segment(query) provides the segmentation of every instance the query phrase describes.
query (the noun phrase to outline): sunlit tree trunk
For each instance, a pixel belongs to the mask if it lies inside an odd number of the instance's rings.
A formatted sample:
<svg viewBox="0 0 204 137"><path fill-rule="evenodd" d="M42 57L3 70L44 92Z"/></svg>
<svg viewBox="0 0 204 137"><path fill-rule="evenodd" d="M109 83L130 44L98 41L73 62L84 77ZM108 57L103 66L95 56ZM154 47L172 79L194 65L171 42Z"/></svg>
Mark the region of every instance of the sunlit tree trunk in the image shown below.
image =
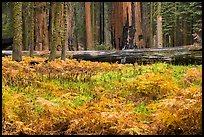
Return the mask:
<svg viewBox="0 0 204 137"><path fill-rule="evenodd" d="M158 12L157 19L157 44L158 48L162 48L163 46L163 40L162 27L162 23L161 8L161 2L158 2L158 4L157 9L158 7L157 12Z"/></svg>
<svg viewBox="0 0 204 137"><path fill-rule="evenodd" d="M12 56L12 60L14 61L18 61L19 63L22 59L22 53L21 55L22 46L22 2L14 2L13 5L13 24L14 32L13 30L14 34L13 41Z"/></svg>
<svg viewBox="0 0 204 137"><path fill-rule="evenodd" d="M90 6L90 2L85 2L85 15L86 29L86 46L87 50L91 50L92 48L92 39L91 24L91 19Z"/></svg>

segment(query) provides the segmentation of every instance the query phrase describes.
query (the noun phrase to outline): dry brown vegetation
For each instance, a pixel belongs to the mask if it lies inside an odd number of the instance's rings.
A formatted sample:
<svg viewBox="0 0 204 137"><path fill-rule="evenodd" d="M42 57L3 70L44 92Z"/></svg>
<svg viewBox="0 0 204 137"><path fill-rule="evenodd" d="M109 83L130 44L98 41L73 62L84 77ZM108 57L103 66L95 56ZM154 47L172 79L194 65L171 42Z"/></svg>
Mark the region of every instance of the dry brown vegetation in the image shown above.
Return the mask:
<svg viewBox="0 0 204 137"><path fill-rule="evenodd" d="M2 57L2 127L4 135L18 135L25 134L54 135L93 134L97 135L106 134L155 135L193 135L202 134L202 65L192 66L176 66L164 63L160 63L149 65L136 65L125 64L127 65L92 62L88 61L78 61L69 59L65 61L59 59L46 63L44 58L37 58L23 57L22 63L11 61L11 57ZM37 60L40 64L31 65L30 60Z"/></svg>

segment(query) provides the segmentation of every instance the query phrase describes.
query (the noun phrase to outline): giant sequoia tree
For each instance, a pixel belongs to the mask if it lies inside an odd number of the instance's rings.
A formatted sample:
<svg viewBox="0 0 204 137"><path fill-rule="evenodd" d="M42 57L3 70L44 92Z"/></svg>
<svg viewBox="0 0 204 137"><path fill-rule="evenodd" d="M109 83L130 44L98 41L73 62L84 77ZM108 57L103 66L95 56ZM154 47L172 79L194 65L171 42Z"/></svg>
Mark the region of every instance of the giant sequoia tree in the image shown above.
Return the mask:
<svg viewBox="0 0 204 137"><path fill-rule="evenodd" d="M21 61L22 59L21 51L22 49L22 2L14 2L13 5L13 25L14 29L13 33L14 31L13 43L13 47L12 60L15 61Z"/></svg>
<svg viewBox="0 0 204 137"><path fill-rule="evenodd" d="M113 20L112 24L113 26L113 30L112 28L115 44L116 49L129 49L137 47L144 47L143 34L142 35L141 20L140 3L138 2L118 2L113 5Z"/></svg>

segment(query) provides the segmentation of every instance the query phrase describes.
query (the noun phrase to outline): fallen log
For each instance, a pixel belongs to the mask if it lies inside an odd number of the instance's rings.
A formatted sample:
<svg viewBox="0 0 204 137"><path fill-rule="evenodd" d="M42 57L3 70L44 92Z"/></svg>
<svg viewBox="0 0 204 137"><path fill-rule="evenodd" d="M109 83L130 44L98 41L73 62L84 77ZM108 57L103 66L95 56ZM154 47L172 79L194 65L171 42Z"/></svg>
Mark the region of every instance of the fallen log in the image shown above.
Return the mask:
<svg viewBox="0 0 204 137"><path fill-rule="evenodd" d="M85 60L103 62L110 62L127 63L131 63L146 64L158 62L165 62L175 64L180 64L184 65L193 64L202 64L202 48L203 47L199 46L189 45L191 46L175 47L171 48L153 49L135 49L127 50L107 51L85 51L77 53L75 51L72 56L72 57L78 60Z"/></svg>
<svg viewBox="0 0 204 137"><path fill-rule="evenodd" d="M193 64L202 64L202 46L190 45L186 46L178 47L165 48L159 49L160 48L154 49L135 49L127 50L97 51L66 51L67 58L68 57L70 57L74 59L81 60L85 60L101 62L110 62L115 63L113 62L124 63L131 63L146 64L158 62L165 62L175 64L180 64L184 65ZM46 57L49 56L49 52L38 51L34 51L34 55ZM2 51L2 55L7 53L11 55L13 53L10 51ZM30 52L26 51L23 51L22 54L28 56ZM57 51L57 56L60 57L61 53L61 51Z"/></svg>

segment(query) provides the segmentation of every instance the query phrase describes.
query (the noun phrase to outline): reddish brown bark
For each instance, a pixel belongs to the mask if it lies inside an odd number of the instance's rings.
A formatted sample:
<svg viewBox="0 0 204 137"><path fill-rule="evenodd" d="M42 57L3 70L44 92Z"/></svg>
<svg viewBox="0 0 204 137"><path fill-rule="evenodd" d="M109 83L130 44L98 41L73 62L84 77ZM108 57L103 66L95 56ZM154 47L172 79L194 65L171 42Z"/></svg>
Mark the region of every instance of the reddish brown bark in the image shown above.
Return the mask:
<svg viewBox="0 0 204 137"><path fill-rule="evenodd" d="M136 30L135 37L135 45L139 47L139 48L143 48L145 47L145 43L144 42L142 30L141 19L141 15L140 2L134 2L135 8L135 19L136 21L135 26Z"/></svg>
<svg viewBox="0 0 204 137"><path fill-rule="evenodd" d="M42 15L43 13L43 23L44 21L43 28L43 45L42 49L45 50L49 50L49 38L48 34L49 36L48 31L47 17L47 13L46 9L44 9Z"/></svg>
<svg viewBox="0 0 204 137"><path fill-rule="evenodd" d="M115 39L116 49L129 48L133 48L133 46L138 45L140 45L140 47L144 47L144 42L142 32L141 23L141 19L140 2L118 2L113 5L113 21L112 23L113 27L112 31L115 32L114 39ZM134 10L133 8L134 6Z"/></svg>
<svg viewBox="0 0 204 137"><path fill-rule="evenodd" d="M91 50L92 48L92 37L91 22L91 17L90 6L90 2L85 2L85 14L86 28L86 46L87 50Z"/></svg>
<svg viewBox="0 0 204 137"><path fill-rule="evenodd" d="M43 28L44 22L43 24L44 14L45 14L43 10L43 8L46 4L46 2L35 2L35 6L37 7L35 10L35 27L36 43L36 50L41 51L43 48L42 49L43 45Z"/></svg>

